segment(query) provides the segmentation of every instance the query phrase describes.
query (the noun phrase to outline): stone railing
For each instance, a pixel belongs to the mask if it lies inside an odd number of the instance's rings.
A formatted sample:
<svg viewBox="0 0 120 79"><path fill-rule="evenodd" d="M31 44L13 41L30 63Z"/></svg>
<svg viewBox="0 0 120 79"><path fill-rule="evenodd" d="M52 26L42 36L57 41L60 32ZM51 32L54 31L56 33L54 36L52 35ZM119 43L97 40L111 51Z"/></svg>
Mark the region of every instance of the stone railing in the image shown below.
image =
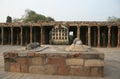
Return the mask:
<svg viewBox="0 0 120 79"><path fill-rule="evenodd" d="M85 52L81 53L44 53L32 52L16 51L13 51L9 52L5 52L4 54L5 70L6 71L14 72L29 73L43 74L54 75L66 75L83 76L96 76L103 77L104 75L104 54L96 52L90 53Z"/></svg>

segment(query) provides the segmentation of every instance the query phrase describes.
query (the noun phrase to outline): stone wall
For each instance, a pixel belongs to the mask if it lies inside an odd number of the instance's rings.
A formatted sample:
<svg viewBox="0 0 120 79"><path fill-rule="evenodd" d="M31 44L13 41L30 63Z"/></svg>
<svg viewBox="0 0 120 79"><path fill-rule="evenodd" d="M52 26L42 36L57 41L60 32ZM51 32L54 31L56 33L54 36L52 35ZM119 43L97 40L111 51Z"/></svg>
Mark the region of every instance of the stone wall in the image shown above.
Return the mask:
<svg viewBox="0 0 120 79"><path fill-rule="evenodd" d="M104 54L96 52L94 53L89 53L85 52L81 53L40 53L32 52L16 51L11 51L9 52L5 52L4 54L5 70L6 71L14 72L29 73L41 74L54 75L65 75L82 76L92 76L103 77L104 75Z"/></svg>

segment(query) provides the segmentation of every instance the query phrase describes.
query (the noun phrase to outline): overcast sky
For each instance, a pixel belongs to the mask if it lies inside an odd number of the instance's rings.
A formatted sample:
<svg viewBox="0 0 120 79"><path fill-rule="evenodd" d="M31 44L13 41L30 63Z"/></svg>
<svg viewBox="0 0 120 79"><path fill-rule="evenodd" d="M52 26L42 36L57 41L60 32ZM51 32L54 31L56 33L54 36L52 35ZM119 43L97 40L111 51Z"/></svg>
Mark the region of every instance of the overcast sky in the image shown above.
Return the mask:
<svg viewBox="0 0 120 79"><path fill-rule="evenodd" d="M24 10L29 9L34 10L36 12L42 14L46 16L50 16L54 18L55 20L60 21L103 21L107 20L108 15L109 16L113 16L120 17L120 0L0 0L0 22L5 22L6 20L6 16L11 16L13 18L19 18L23 15L25 14Z"/></svg>

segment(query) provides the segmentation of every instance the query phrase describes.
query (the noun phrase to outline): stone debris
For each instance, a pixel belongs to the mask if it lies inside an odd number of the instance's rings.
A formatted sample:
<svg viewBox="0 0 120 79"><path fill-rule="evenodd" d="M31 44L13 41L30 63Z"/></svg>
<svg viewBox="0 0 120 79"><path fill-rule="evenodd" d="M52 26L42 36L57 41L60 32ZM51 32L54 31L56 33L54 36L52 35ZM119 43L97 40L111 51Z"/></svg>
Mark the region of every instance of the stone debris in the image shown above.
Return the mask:
<svg viewBox="0 0 120 79"><path fill-rule="evenodd" d="M73 52L82 51L87 51L85 47L83 45L81 40L78 39L80 38L75 38L73 42L70 46L65 49L65 51L75 51Z"/></svg>
<svg viewBox="0 0 120 79"><path fill-rule="evenodd" d="M36 42L32 43L31 43L26 46L26 50L30 50L34 49L38 47L40 47L40 43Z"/></svg>

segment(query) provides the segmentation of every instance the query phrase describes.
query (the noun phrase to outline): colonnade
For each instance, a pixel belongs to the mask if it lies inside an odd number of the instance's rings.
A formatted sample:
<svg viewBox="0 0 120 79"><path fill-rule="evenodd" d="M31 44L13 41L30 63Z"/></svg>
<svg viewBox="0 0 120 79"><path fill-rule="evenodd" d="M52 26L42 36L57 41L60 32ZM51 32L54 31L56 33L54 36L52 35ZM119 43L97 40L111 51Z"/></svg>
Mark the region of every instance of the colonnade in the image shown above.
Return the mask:
<svg viewBox="0 0 120 79"><path fill-rule="evenodd" d="M79 26L73 26L77 28L75 31L76 31L76 35L75 36L82 40L84 43L85 44L89 46L98 47L120 47L120 27L118 26L93 26L87 25L89 26L83 26L77 25ZM49 42L49 34L46 33L48 31L49 31L48 33L50 32L51 28L54 27L55 26L50 27L50 28L47 28L49 30L45 31L47 27L43 26L26 26L16 27L10 26L12 27L0 27L0 44L3 45L25 45L29 43L35 42L39 42L41 44L48 44L50 43L45 43L45 40L48 40ZM81 32L84 32L85 30L85 34ZM67 26L68 28L71 26ZM87 27L85 28L83 27ZM85 29L87 28L87 30ZM82 28L84 29L81 29Z"/></svg>

